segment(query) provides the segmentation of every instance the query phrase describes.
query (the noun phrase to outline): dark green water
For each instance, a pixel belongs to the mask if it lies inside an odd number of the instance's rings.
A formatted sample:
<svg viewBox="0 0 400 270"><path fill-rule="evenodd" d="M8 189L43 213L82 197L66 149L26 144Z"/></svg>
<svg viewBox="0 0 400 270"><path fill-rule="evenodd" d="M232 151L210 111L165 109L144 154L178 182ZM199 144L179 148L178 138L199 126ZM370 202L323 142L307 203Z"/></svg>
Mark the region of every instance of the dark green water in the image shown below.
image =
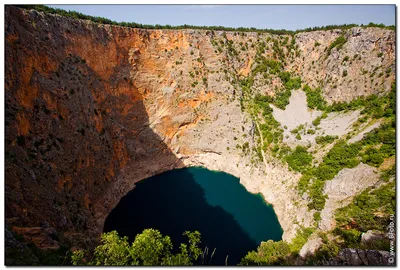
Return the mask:
<svg viewBox="0 0 400 270"><path fill-rule="evenodd" d="M255 195L247 192L236 177L225 173L212 171L202 168L195 167L170 171L139 182L136 187L124 197L106 219L104 231L117 230L120 235L128 236L132 241L137 233L141 233L146 228L158 229L164 235L169 235L175 245L186 240L181 234L187 230L193 231L198 230L202 236L202 247L208 246L210 253L217 248L211 264L224 264L228 254L228 265L234 265L239 263L241 258L245 256L247 252L256 249L260 242L271 239L276 241L281 239L283 233L272 206L266 204L260 195Z"/></svg>

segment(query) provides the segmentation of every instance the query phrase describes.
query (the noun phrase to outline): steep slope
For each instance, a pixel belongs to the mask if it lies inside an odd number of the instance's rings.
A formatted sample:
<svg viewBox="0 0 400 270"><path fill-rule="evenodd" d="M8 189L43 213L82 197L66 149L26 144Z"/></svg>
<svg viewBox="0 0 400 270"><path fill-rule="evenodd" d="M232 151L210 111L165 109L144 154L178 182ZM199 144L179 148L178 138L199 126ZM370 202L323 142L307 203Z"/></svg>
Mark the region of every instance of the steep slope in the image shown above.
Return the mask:
<svg viewBox="0 0 400 270"><path fill-rule="evenodd" d="M269 109L264 112L252 103L258 94L274 101L274 116L289 103L290 91L299 87L289 86L294 76L300 76L303 87L306 83L313 88L321 87L321 94L328 104L374 94L384 95L389 92L394 79L395 47L394 31L376 28L360 28L300 33L293 36L278 36L267 33L248 33L196 30L145 30L106 25L7 6L5 10L6 54L6 165L6 224L26 238L38 229L40 236L31 239L42 248L58 248L58 242L66 243L70 246L93 246L102 230L105 218L121 197L134 187L135 182L174 168L197 165L211 169L224 171L240 178L242 184L251 192L259 192L273 205L284 232L283 239L289 241L295 237L298 228L314 226L316 209L309 209L310 199L297 188L303 172L294 170L272 151L274 144L282 149L284 122L274 122L272 131L276 131L276 139L270 139L270 133L262 131L268 126ZM357 193L377 182L377 177L367 183L356 183L353 189L339 199L350 201ZM314 138L309 138L314 148L313 158L317 164L333 145L318 148ZM47 238L46 227L56 228L57 243L43 244ZM292 138L292 146L307 144L306 140ZM346 41L339 46L331 46L342 35ZM313 111L310 121L323 114L323 111ZM342 205L328 204L330 213ZM373 118L363 125L373 124ZM339 176L331 181L342 181ZM350 135L351 130L340 135Z"/></svg>

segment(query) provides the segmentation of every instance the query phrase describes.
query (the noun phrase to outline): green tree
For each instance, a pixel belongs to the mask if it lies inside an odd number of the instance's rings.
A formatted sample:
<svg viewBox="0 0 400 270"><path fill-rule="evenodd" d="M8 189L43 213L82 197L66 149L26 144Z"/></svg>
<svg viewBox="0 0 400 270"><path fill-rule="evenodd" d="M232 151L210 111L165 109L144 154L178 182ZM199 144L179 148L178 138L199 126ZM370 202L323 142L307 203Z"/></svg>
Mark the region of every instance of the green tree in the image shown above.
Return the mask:
<svg viewBox="0 0 400 270"><path fill-rule="evenodd" d="M132 265L145 266L168 265L192 265L198 259L202 252L198 246L201 242L201 234L197 231L193 232L187 231L182 234L188 237L188 244L180 243L180 253L172 254L173 245L169 236L163 236L158 230L150 229L145 229L142 233L137 235L133 243L129 244L127 237L120 237L116 231L101 234L101 244L95 248L93 256L90 260L85 260L85 252L81 250L74 251L71 257L73 265L90 265L121 266Z"/></svg>
<svg viewBox="0 0 400 270"><path fill-rule="evenodd" d="M289 166L293 169L300 172L304 171L311 164L312 160L312 155L308 153L306 148L302 146L297 146L293 152L286 157L286 160Z"/></svg>
<svg viewBox="0 0 400 270"><path fill-rule="evenodd" d="M127 265L130 256L128 238L126 237L119 237L117 231L111 231L113 232L103 234L101 240L101 245L95 248L93 261L93 265L113 265L118 266L123 265Z"/></svg>
<svg viewBox="0 0 400 270"><path fill-rule="evenodd" d="M241 260L240 265L281 265L285 264L285 260L286 256L290 253L290 247L288 243L284 241L273 242L273 240L269 240L266 242L262 242L260 246L258 247L257 251L251 251Z"/></svg>
<svg viewBox="0 0 400 270"><path fill-rule="evenodd" d="M169 236L163 236L159 231L152 229L145 229L142 234L138 234L135 239L130 249L130 255L133 259L133 265L143 265L147 266L156 265L161 265L165 264L166 259L171 256L172 242Z"/></svg>

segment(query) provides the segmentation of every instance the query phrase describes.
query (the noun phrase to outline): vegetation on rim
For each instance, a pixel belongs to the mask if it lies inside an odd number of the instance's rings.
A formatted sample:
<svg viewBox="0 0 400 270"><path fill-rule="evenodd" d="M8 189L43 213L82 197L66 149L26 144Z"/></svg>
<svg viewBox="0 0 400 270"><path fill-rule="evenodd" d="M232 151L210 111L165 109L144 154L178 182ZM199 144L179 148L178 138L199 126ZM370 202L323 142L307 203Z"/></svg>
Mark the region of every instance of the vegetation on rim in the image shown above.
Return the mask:
<svg viewBox="0 0 400 270"><path fill-rule="evenodd" d="M56 14L76 19L80 19L89 20L93 22L97 23L121 26L126 27L148 29L198 29L220 31L254 32L265 32L278 35L291 35L302 32L318 31L322 30L343 29L349 29L360 25L355 24L331 25L319 27L307 28L306 29L293 31L281 29L282 30L266 29L258 29L253 27L249 28L241 27L237 28L220 26L205 26L183 25L179 26L163 25L157 25L142 24L131 22L117 22L103 17L93 16L86 15L79 12L73 11L67 11L62 9L54 8L49 7L44 5L16 5L16 6L27 9L33 9L44 12L52 14ZM395 30L395 26L386 26L382 24L374 24L372 22L365 26L361 25L363 27L376 27L388 29Z"/></svg>

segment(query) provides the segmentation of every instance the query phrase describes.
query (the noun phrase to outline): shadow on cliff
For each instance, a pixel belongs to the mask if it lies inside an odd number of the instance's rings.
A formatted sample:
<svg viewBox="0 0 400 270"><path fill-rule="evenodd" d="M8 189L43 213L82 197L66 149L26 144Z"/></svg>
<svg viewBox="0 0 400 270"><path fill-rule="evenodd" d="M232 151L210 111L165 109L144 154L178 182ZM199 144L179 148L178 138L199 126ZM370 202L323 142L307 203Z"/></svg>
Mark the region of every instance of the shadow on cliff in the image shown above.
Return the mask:
<svg viewBox="0 0 400 270"><path fill-rule="evenodd" d="M119 46L115 54L110 54L110 60L119 63L112 71L110 76L96 73L92 66L98 64L95 59L83 59L81 50L90 50L90 56L99 53L108 53L108 44L114 41L107 30L94 24L89 34L84 21L65 19L65 23L60 23L61 18L46 15L42 18L37 12L29 12L25 15L17 7L6 7L5 114L5 209L6 223L13 232L18 228L25 240L42 248L61 246L91 248L97 244L107 215L133 187L135 182L184 165L153 130L143 101L144 97L135 87L131 74L132 68L129 62L129 47ZM257 244L249 238L231 216L220 208L207 205L204 199L204 192L189 173L184 181L171 186L171 181L162 182L151 194L134 191L122 200L138 200L144 196L151 204L151 198L157 196L164 201L141 219L135 218L135 214L143 210L142 205L134 202L124 214L127 218L116 221L121 234L133 235L141 231L156 217L163 218L171 230L161 231L179 242L184 230L199 230L203 235L203 243L211 248L217 247L215 261L225 260L225 254L237 258L243 257L247 251L255 248ZM88 39L86 44L96 44L93 48L77 47L73 40ZM56 229L56 237L47 235L45 230L50 227ZM178 210L173 214L162 210L161 206ZM193 219L184 218L185 211L193 211ZM41 231L40 237L32 237L32 229ZM244 248L236 254L231 248L238 245ZM232 258L229 263L237 263Z"/></svg>
<svg viewBox="0 0 400 270"><path fill-rule="evenodd" d="M206 200L204 189L198 184L187 168L177 171L170 171L150 178L138 184L136 188L123 197L115 209L110 213L105 222L104 231L117 230L120 235L128 236L131 241L146 228L158 229L164 235L169 235L177 250L179 243L188 241L186 237L181 234L187 230L191 231L198 230L201 234L202 247L208 246L209 252L209 258L215 247L216 250L211 264L223 265L228 254L228 265L237 265L247 252L257 248L258 243L251 239L248 234L244 231L232 215L219 206L212 206Z"/></svg>
<svg viewBox="0 0 400 270"><path fill-rule="evenodd" d="M129 47L115 46L117 51L112 52L108 45L115 41L107 30L95 24L91 25L90 34L85 21L48 15L41 16L37 11L24 13L19 8L6 6L6 11L5 112L5 211L6 223L10 230L20 232L23 239L41 248L55 248L59 246L91 248L98 244L106 216L124 195L133 188L135 182L165 171L184 166L181 162L149 125L149 117L144 104L142 95L137 89L131 74L132 68L129 62ZM95 56L88 60L83 57L85 50L89 51L88 56L110 53L109 60L119 64L108 74L98 74L94 68L99 64ZM86 39L91 48L80 47L76 44L76 39ZM48 236L45 230L50 227L55 229L56 236ZM40 231L39 237L32 237L33 231Z"/></svg>

